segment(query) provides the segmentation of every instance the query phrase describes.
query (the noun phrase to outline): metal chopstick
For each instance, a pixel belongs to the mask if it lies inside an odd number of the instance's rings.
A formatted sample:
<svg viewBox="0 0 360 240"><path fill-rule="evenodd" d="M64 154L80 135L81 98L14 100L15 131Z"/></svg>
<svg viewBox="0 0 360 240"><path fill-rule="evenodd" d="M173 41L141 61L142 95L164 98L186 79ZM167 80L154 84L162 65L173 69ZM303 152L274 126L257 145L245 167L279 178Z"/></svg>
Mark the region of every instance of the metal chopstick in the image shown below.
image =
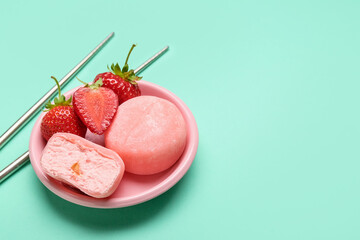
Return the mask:
<svg viewBox="0 0 360 240"><path fill-rule="evenodd" d="M26 152L2 170L0 172L0 183L2 182L13 173L25 164L29 158L29 151L26 151ZM134 71L135 74L138 74L151 64L157 59L166 51L167 51L169 47L167 46L161 50L154 55L137 68Z"/></svg>
<svg viewBox="0 0 360 240"><path fill-rule="evenodd" d="M56 94L57 90L57 86L56 85L51 89L20 118L0 137L0 150L10 139L10 138L16 134L43 106L46 102ZM75 73L79 71L97 52L114 34L114 32L112 32L95 48L80 62L67 74L60 80L59 84L61 86L67 83Z"/></svg>
<svg viewBox="0 0 360 240"><path fill-rule="evenodd" d="M169 49L169 46L167 46L165 47L150 58L137 68L134 71L135 74L139 74L140 73L144 70L152 63L157 59L166 51Z"/></svg>
<svg viewBox="0 0 360 240"><path fill-rule="evenodd" d="M0 183L3 181L18 169L24 165L29 159L29 151L27 151L19 157L14 161L6 167L0 172Z"/></svg>

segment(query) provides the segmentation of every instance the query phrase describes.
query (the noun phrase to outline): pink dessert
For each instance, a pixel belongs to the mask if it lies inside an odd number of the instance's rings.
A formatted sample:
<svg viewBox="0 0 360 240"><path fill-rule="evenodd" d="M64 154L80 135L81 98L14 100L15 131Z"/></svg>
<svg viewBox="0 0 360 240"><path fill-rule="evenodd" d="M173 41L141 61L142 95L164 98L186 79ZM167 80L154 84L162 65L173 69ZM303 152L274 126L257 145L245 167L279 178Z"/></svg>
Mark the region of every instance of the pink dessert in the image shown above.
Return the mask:
<svg viewBox="0 0 360 240"><path fill-rule="evenodd" d="M119 155L113 151L91 142L81 137L68 133L55 133L49 140L43 151L40 163L42 168L45 173L53 178L77 188L88 195L97 198L104 198L110 196L117 188L123 176L125 167L123 162Z"/></svg>
<svg viewBox="0 0 360 240"><path fill-rule="evenodd" d="M126 101L120 105L111 125L105 133L105 146L113 150L119 154L125 163L125 170L128 172L141 175L148 175L158 173L167 169L173 165L180 157L184 150L186 143L186 124L180 111L174 104L167 100L152 96L139 96Z"/></svg>

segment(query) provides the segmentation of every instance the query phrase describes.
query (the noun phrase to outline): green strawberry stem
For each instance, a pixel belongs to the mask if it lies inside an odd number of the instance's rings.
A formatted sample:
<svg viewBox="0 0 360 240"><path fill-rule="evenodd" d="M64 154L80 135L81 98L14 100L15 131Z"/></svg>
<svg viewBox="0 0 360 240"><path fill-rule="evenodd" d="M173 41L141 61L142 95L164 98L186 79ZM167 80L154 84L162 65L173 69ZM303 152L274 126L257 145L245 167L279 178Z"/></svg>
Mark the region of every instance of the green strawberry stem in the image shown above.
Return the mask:
<svg viewBox="0 0 360 240"><path fill-rule="evenodd" d="M130 55L132 51L136 46L136 44L133 44L127 56L125 63L126 66L128 61Z"/></svg>
<svg viewBox="0 0 360 240"><path fill-rule="evenodd" d="M123 68L122 67L122 71L123 73L127 72L129 67L127 63L132 51L136 45L134 44L133 44L128 54Z"/></svg>
<svg viewBox="0 0 360 240"><path fill-rule="evenodd" d="M53 76L50 77L53 79L54 79L58 88L59 100L61 97L61 90L58 80Z"/></svg>
<svg viewBox="0 0 360 240"><path fill-rule="evenodd" d="M120 76L122 79L134 85L138 83L136 81L143 79L142 78L135 75L134 70L132 69L129 70L128 61L131 53L136 45L137 44L133 44L127 56L125 63L125 64L122 69L117 62L115 65L114 62L111 66L111 68L107 67L109 70L111 72L116 75Z"/></svg>
<svg viewBox="0 0 360 240"><path fill-rule="evenodd" d="M54 102L54 104L52 104L50 100L45 104L45 106L46 110L44 110L45 112L49 111L55 107L60 106L71 106L72 99L72 95L67 101L65 97L65 96L61 94L61 89L58 80L53 76L50 77L56 82L56 83L58 90L58 97L55 97Z"/></svg>
<svg viewBox="0 0 360 240"><path fill-rule="evenodd" d="M89 84L81 80L77 77L75 78L80 82L85 85L86 88L88 85Z"/></svg>

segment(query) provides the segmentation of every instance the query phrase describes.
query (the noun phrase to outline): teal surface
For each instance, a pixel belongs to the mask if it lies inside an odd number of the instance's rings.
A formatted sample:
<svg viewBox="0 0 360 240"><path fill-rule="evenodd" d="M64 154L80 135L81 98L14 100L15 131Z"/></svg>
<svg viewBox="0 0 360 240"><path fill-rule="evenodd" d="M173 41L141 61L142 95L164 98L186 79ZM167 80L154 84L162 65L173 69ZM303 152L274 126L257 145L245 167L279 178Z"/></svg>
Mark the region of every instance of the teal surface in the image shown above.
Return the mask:
<svg viewBox="0 0 360 240"><path fill-rule="evenodd" d="M51 75L61 78L110 32L115 31L115 36L102 50L77 76L84 81L91 81L97 73L106 71L106 65L116 61L123 62L131 43L138 43L129 62L134 69L163 46L170 45L170 50L142 74L143 79L165 87L184 100L193 113L198 123L200 139L197 155L191 168L181 181L164 194L148 202L127 208L106 210L86 208L65 201L46 189L37 178L29 163L0 185L0 239L155 239L293 239L360 239L360 93L360 30L360 1L176 1L22 1L0 2L0 64L1 76L0 99L0 134L4 131L54 85ZM4 167L28 149L28 142L34 119L0 151L0 168ZM79 85L75 78L65 87L65 91Z"/></svg>

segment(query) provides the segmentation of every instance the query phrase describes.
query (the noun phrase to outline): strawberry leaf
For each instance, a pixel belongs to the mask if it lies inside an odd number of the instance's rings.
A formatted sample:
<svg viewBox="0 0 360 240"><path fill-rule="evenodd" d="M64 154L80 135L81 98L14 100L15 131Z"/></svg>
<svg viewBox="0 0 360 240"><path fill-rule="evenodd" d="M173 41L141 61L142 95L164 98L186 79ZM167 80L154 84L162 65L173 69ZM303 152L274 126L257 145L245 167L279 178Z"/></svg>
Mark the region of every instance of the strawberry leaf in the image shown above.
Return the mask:
<svg viewBox="0 0 360 240"><path fill-rule="evenodd" d="M58 97L55 97L54 101L55 105L58 105L59 104L59 100Z"/></svg>
<svg viewBox="0 0 360 240"><path fill-rule="evenodd" d="M63 103L63 106L71 106L72 100L72 96L70 96L70 98Z"/></svg>
<svg viewBox="0 0 360 240"><path fill-rule="evenodd" d="M52 76L50 77L53 79L54 79L58 88L58 93L59 93L58 97L55 97L54 102L54 104L52 104L50 100L45 104L45 105L46 110L43 111L48 111L55 107L60 106L71 106L72 101L72 97L70 97L67 101L65 97L65 96L61 94L61 89L59 84L56 78Z"/></svg>
<svg viewBox="0 0 360 240"><path fill-rule="evenodd" d="M117 74L121 72L122 72L120 67L118 63L114 66L113 72L114 70L115 74Z"/></svg>
<svg viewBox="0 0 360 240"><path fill-rule="evenodd" d="M111 66L111 72L112 72L116 75L121 76L119 77L123 77L123 74L120 67L118 63L114 64L114 62Z"/></svg>
<svg viewBox="0 0 360 240"><path fill-rule="evenodd" d="M77 77L76 78L77 80L83 84L84 84L84 87L89 87L88 83L85 82L81 80Z"/></svg>
<svg viewBox="0 0 360 240"><path fill-rule="evenodd" d="M97 81L89 86L91 89L96 89L100 88L103 84L102 78L99 78Z"/></svg>
<svg viewBox="0 0 360 240"><path fill-rule="evenodd" d="M123 73L127 72L129 67L128 64L125 64L122 69L122 73Z"/></svg>
<svg viewBox="0 0 360 240"><path fill-rule="evenodd" d="M129 70L128 60L130 55L132 51L136 45L134 44L133 44L127 56L124 66L121 68L118 63L114 64L114 62L109 69L109 66L106 67L114 74L119 76L124 80L129 82L132 84L137 84L136 81L138 81L142 79L142 77L140 77L136 76L133 69L131 69Z"/></svg>

